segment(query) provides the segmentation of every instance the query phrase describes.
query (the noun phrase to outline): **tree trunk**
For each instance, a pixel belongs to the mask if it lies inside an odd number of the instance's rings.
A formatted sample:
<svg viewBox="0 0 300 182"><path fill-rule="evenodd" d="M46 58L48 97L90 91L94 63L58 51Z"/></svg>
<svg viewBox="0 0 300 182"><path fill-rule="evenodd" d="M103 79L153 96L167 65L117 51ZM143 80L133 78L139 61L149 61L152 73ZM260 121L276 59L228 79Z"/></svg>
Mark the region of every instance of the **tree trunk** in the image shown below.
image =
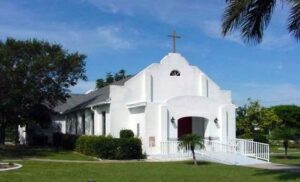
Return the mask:
<svg viewBox="0 0 300 182"><path fill-rule="evenodd" d="M284 140L283 144L285 151L285 159L287 159L288 145L288 140Z"/></svg>
<svg viewBox="0 0 300 182"><path fill-rule="evenodd" d="M14 133L13 137L14 135L14 139L15 145L21 144L20 143L19 134L18 126L19 125L15 126Z"/></svg>
<svg viewBox="0 0 300 182"><path fill-rule="evenodd" d="M4 145L5 143L5 130L6 126L4 124L0 124L0 145Z"/></svg>
<svg viewBox="0 0 300 182"><path fill-rule="evenodd" d="M191 145L191 150L193 158L194 164L195 165L197 165L197 162L194 149L196 147L192 146Z"/></svg>

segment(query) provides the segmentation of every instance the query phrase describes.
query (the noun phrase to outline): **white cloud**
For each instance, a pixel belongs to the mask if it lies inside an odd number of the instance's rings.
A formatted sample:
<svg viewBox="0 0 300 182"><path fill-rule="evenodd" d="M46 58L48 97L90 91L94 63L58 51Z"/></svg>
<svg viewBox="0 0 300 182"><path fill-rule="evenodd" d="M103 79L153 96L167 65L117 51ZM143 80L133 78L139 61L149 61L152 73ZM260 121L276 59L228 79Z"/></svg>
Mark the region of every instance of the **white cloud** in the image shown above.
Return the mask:
<svg viewBox="0 0 300 182"><path fill-rule="evenodd" d="M285 34L275 34L271 32L267 32L269 33L265 33L263 40L263 42L258 46L261 48L267 50L282 49L286 50L291 49L293 48L294 44L293 44L295 40L294 41L292 36L291 38L291 35L287 33Z"/></svg>
<svg viewBox="0 0 300 182"><path fill-rule="evenodd" d="M107 46L117 49L127 48L131 48L133 46L131 42L128 40L122 37L121 38L120 32L123 31L120 27L114 26L110 26L106 27L98 27L97 30L97 35L102 42Z"/></svg>
<svg viewBox="0 0 300 182"><path fill-rule="evenodd" d="M71 88L70 89L72 93L85 93L96 88L95 87L96 82L94 81L79 81L78 84Z"/></svg>
<svg viewBox="0 0 300 182"><path fill-rule="evenodd" d="M230 41L244 45L238 33L236 32L231 33L233 34L228 35L225 37L222 36L221 31L221 22L219 21L213 20L207 21L209 20L205 20L201 25L200 23L200 29L206 34L210 37L216 39L222 39Z"/></svg>
<svg viewBox="0 0 300 182"><path fill-rule="evenodd" d="M289 83L273 84L265 83L249 82L242 85L241 84L241 89L239 93L238 94L239 100L239 104L245 103L246 99L249 98L255 99L259 99L262 103L262 104L267 106L281 104L300 104L300 86L298 85L293 84ZM247 98L243 98L241 96L247 96Z"/></svg>
<svg viewBox="0 0 300 182"><path fill-rule="evenodd" d="M134 42L124 37L121 32L128 33L125 29L116 25L102 26L94 29L88 30L76 29L76 27L72 27L61 24L45 27L42 26L33 28L27 27L9 26L1 25L0 23L0 30L1 28L0 37L12 37L21 39L36 38L49 41L54 42L60 43L68 49L79 51L89 52L96 49L101 49L105 48L114 49L126 49L133 48L135 44Z"/></svg>
<svg viewBox="0 0 300 182"><path fill-rule="evenodd" d="M162 1L156 0L148 1L150 0L107 0L80 0L84 3L88 3L98 8L100 11L113 14L118 14L130 16L141 16L146 17L146 16L154 18L165 23L174 25L175 24L179 25L188 24L196 24L201 21L210 16L218 17L221 12L222 4L225 3L221 0L202 1L184 0L166 0Z"/></svg>

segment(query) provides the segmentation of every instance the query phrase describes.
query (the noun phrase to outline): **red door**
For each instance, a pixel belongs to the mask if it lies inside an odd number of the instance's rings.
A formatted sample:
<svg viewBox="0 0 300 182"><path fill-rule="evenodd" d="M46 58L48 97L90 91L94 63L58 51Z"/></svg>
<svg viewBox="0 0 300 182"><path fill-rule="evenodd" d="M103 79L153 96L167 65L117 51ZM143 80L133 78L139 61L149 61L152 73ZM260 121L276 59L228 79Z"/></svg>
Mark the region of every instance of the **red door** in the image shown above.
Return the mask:
<svg viewBox="0 0 300 182"><path fill-rule="evenodd" d="M185 117L178 120L178 137L179 139L184 135L193 133L192 132L192 118L190 117Z"/></svg>

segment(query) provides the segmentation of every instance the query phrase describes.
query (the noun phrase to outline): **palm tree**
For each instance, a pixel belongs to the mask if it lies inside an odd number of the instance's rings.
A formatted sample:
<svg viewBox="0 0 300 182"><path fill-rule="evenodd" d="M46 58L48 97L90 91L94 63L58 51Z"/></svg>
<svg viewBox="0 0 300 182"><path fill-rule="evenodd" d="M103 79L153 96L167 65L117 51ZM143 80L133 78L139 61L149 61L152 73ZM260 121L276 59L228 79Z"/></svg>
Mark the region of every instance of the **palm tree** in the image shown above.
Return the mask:
<svg viewBox="0 0 300 182"><path fill-rule="evenodd" d="M181 137L183 138L181 138L179 146L182 148L190 148L191 152L192 152L194 164L197 165L197 161L195 155L195 147L199 146L200 149L204 148L203 139L199 136L195 134L187 134L183 136Z"/></svg>
<svg viewBox="0 0 300 182"><path fill-rule="evenodd" d="M283 127L279 127L275 129L271 132L271 134L270 138L272 139L279 140L283 140L283 146L285 150L285 158L287 158L288 148L289 140L295 140L299 134L298 130L294 128Z"/></svg>
<svg viewBox="0 0 300 182"><path fill-rule="evenodd" d="M260 43L262 40L264 31L268 26L270 21L277 2L276 0L226 0L227 5L223 14L222 23L222 31L223 37L235 30L240 30L243 41L247 43ZM289 6L290 10L288 21L288 31L294 36L297 41L300 41L300 0L280 0Z"/></svg>

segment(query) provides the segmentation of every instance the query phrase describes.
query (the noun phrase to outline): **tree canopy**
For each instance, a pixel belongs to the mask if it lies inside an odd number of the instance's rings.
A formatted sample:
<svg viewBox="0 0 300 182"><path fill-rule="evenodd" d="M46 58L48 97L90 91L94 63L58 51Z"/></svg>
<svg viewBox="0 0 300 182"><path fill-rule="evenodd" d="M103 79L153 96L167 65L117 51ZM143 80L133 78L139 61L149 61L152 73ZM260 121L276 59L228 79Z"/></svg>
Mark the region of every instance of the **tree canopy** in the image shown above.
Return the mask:
<svg viewBox="0 0 300 182"><path fill-rule="evenodd" d="M254 100L248 99L248 103L241 107L238 107L236 112L237 114L236 116L237 134L238 137L247 138L253 138L257 141L266 142L267 138L266 136L269 132L269 131L273 129L277 126L281 124L281 119L276 115L275 111L271 108L266 108L261 106L258 100Z"/></svg>
<svg viewBox="0 0 300 182"><path fill-rule="evenodd" d="M116 73L113 75L113 74L109 72L106 74L106 78L105 79L101 78L96 80L96 89L98 89L106 86L112 83L123 79L131 76L132 75L127 75L125 70L123 69L120 70Z"/></svg>
<svg viewBox="0 0 300 182"><path fill-rule="evenodd" d="M268 27L276 5L278 4L276 0L226 0L226 5L227 5L223 14L222 23L222 34L225 36L235 30L240 31L241 36L244 42L249 43L260 43L262 40L264 34L264 30ZM292 36L294 36L297 41L300 41L300 0L283 0L279 1L286 5L290 8L287 26L288 30Z"/></svg>
<svg viewBox="0 0 300 182"><path fill-rule="evenodd" d="M280 118L283 122L283 124L287 127L291 127L298 128L300 131L300 107L295 105L277 105L279 106L275 106L271 107Z"/></svg>
<svg viewBox="0 0 300 182"><path fill-rule="evenodd" d="M17 40L9 38L5 41L0 41L0 129L0 143L4 143L4 130L7 125L16 124L26 124L41 116L40 111L53 108L59 101L64 102L69 95L69 87L74 86L80 80L86 80L85 71L85 61L86 56L78 53L79 52L70 53L62 48L62 46L58 44L51 44L45 41L40 41L35 39L31 40Z"/></svg>

